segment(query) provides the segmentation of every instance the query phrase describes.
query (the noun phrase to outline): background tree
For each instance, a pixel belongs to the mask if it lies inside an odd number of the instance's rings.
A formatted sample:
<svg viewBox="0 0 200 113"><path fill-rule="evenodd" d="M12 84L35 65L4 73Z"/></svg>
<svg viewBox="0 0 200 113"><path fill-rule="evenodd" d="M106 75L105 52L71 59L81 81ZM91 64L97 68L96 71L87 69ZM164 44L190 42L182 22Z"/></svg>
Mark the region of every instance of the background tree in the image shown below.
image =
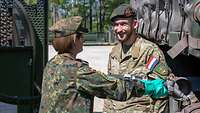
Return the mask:
<svg viewBox="0 0 200 113"><path fill-rule="evenodd" d="M85 18L83 25L88 28L89 28L90 32L105 32L110 29L110 17L112 10L122 3L129 3L130 0L90 0L49 0L49 3L52 10L50 10L51 17L53 18L53 22L57 21L58 14L56 13L59 12L59 9L64 9L66 14L66 16L72 16L79 15Z"/></svg>
<svg viewBox="0 0 200 113"><path fill-rule="evenodd" d="M29 5L33 5L37 4L38 0L24 0L25 3Z"/></svg>

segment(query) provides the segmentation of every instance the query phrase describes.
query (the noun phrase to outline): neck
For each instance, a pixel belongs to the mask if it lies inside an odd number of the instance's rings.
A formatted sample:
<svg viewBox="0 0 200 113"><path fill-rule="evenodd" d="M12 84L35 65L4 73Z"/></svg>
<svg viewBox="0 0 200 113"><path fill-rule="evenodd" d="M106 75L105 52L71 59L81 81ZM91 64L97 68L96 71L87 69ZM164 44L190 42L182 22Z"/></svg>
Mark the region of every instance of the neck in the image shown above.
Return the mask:
<svg viewBox="0 0 200 113"><path fill-rule="evenodd" d="M76 55L78 55L73 53L72 52L68 53L63 53L66 54L74 59L76 59Z"/></svg>
<svg viewBox="0 0 200 113"><path fill-rule="evenodd" d="M72 53L71 55L75 60L77 55L76 53Z"/></svg>
<svg viewBox="0 0 200 113"><path fill-rule="evenodd" d="M122 45L129 46L133 44L133 42L134 44L137 38L137 34L134 32L133 31L129 39L122 43Z"/></svg>

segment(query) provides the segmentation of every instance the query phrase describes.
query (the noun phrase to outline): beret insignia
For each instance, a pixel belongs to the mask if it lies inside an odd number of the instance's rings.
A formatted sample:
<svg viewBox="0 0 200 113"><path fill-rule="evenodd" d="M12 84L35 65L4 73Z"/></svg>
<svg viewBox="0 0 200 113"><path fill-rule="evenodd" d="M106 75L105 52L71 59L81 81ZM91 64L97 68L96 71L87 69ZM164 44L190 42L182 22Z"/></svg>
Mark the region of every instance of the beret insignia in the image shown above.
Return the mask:
<svg viewBox="0 0 200 113"><path fill-rule="evenodd" d="M133 11L132 8L129 7L125 9L124 12L124 16L127 17L132 16L133 15Z"/></svg>

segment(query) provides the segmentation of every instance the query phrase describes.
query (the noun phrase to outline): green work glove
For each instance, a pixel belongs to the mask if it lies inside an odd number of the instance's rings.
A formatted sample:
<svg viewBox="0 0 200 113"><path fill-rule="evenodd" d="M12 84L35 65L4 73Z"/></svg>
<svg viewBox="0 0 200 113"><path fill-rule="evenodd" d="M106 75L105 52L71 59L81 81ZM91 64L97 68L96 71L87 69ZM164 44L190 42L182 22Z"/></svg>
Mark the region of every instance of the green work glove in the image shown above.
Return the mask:
<svg viewBox="0 0 200 113"><path fill-rule="evenodd" d="M151 97L156 99L162 97L168 96L168 91L165 85L165 83L166 81L159 78L158 79L152 80L142 80L140 81L144 84L145 88L145 95L150 95Z"/></svg>

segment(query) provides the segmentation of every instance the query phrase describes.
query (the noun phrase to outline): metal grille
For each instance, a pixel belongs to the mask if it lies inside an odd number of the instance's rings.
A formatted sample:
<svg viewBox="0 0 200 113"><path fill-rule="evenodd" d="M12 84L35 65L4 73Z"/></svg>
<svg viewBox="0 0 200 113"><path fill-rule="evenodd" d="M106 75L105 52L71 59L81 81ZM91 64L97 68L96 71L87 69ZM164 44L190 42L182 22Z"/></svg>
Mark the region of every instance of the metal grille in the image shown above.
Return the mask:
<svg viewBox="0 0 200 113"><path fill-rule="evenodd" d="M33 29L35 33L35 42L37 46L36 48L37 54L41 57L43 57L43 61L44 60L42 64L45 65L46 62L48 58L48 54L47 34L47 22L48 0L37 0L37 4L35 5L27 5L23 0L19 0L22 4L25 9L27 14L29 18L31 23L32 23Z"/></svg>
<svg viewBox="0 0 200 113"><path fill-rule="evenodd" d="M27 37L21 38L16 36L16 34L14 34L13 29L17 29L13 26L13 21L17 21L15 20L13 20L13 3L17 3L12 1L18 1L16 0L0 0L0 47L8 47L15 46L15 45L16 39L13 38L17 38L19 40L26 40L28 39L24 39L29 37ZM45 38L47 33L45 30L46 26L45 7L47 4L48 3L44 1L46 0L38 0L38 3L35 5L28 5L22 0L17 0L23 5L23 9L24 8L29 20L31 23L34 30L35 36L40 39L41 42L45 43ZM22 42L21 41L17 41L20 42ZM22 45L23 47L23 44ZM25 47L25 44L24 45Z"/></svg>
<svg viewBox="0 0 200 113"><path fill-rule="evenodd" d="M0 0L0 47L3 46L12 46L13 32L12 34L13 30L13 25L12 12L11 7L12 9L12 0Z"/></svg>
<svg viewBox="0 0 200 113"><path fill-rule="evenodd" d="M35 35L43 41L43 40L45 36L45 13L44 9L45 5L45 0L38 0L38 3L35 5L31 5L33 6L28 5L22 0L19 1L23 4L23 5L27 13L29 18L30 18L31 23L32 23L36 34Z"/></svg>

